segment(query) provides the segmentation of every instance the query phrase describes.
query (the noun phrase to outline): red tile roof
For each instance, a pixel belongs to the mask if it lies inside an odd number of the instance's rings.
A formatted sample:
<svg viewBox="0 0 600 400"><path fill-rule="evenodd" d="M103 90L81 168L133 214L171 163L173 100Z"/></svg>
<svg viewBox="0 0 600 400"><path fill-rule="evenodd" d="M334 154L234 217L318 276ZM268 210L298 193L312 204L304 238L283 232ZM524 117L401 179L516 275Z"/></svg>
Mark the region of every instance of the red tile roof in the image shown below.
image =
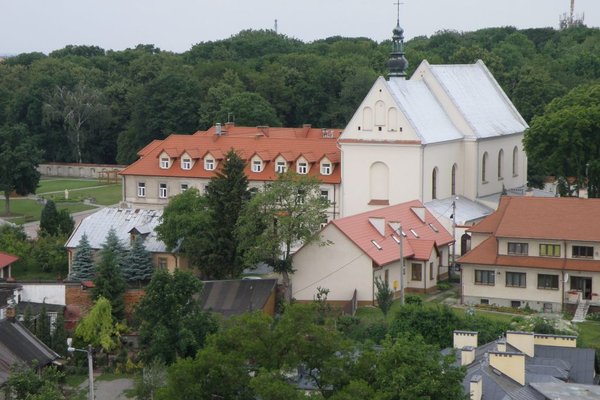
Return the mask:
<svg viewBox="0 0 600 400"><path fill-rule="evenodd" d="M216 135L215 126L206 131L199 131L192 135L171 135L163 140L155 140L137 152L142 157L119 173L125 175L206 178L211 178L221 168L211 171L205 170L202 158L209 154L220 160L229 150L235 149L241 157L247 161L255 154L259 155L265 164L261 172L251 172L251 166L247 164L246 173L250 181L267 181L276 179L277 175L272 163L279 154L290 162L289 169L296 170L295 162L303 154L308 161L318 161L326 157L334 164L331 175L321 175L318 164L311 165L308 175L316 177L325 183L337 183L341 182L340 151L336 146L341 130L325 130L313 128L239 127L226 125L222 127L222 135ZM185 151L191 156L201 155L190 170L181 169L180 157ZM173 160L169 169L161 169L157 159L164 150Z"/></svg>
<svg viewBox="0 0 600 400"><path fill-rule="evenodd" d="M408 202L331 221L330 224L336 227L373 260L377 264L381 266L400 260L399 246L392 236L394 224L401 223L403 232L407 235L403 239L403 247L404 257L421 260L429 260L431 253L435 247L443 246L453 242L452 236L418 200ZM424 223L413 209L423 210L425 218ZM370 221L370 219L383 227L383 236ZM380 246L381 250L377 249L372 240ZM433 230L429 224L433 225L438 231ZM411 232L417 233L418 238ZM393 236L398 238L397 233Z"/></svg>
<svg viewBox="0 0 600 400"><path fill-rule="evenodd" d="M5 267L19 260L19 257L9 254L8 253L0 252L0 268L1 268Z"/></svg>
<svg viewBox="0 0 600 400"><path fill-rule="evenodd" d="M600 225L596 222L600 220L600 199L558 198L516 197L505 196L501 198L498 210L471 228L470 232L488 234L492 235L457 261L464 264L497 265L506 266L589 271L600 271L600 260L590 260L563 258L504 255L498 255L497 238L536 239L595 242L600 242Z"/></svg>

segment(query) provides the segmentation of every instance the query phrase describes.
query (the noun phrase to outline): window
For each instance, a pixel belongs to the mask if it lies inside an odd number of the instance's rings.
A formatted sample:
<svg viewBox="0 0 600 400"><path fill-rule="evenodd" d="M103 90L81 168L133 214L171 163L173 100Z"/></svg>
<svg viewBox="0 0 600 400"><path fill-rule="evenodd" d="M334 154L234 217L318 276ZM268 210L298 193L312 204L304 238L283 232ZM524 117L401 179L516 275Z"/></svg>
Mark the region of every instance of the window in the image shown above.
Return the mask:
<svg viewBox="0 0 600 400"><path fill-rule="evenodd" d="M558 290L559 286L559 279L558 281L559 275L538 274L538 289L551 289Z"/></svg>
<svg viewBox="0 0 600 400"><path fill-rule="evenodd" d="M521 301L511 301L511 307L514 308L519 308L521 305Z"/></svg>
<svg viewBox="0 0 600 400"><path fill-rule="evenodd" d="M168 169L169 167L169 158L167 157L161 157L160 162L160 168L164 169Z"/></svg>
<svg viewBox="0 0 600 400"><path fill-rule="evenodd" d="M526 243L521 243L509 242L508 245L508 254L511 255L528 255L528 244Z"/></svg>
<svg viewBox="0 0 600 400"><path fill-rule="evenodd" d="M488 285L492 286L495 285L495 271L491 270L475 270L475 284L482 285Z"/></svg>
<svg viewBox="0 0 600 400"><path fill-rule="evenodd" d="M429 267L430 280L433 280L434 278L434 263L432 262L431 261Z"/></svg>
<svg viewBox="0 0 600 400"><path fill-rule="evenodd" d="M162 270L166 270L167 268L167 259L165 258L159 258L158 261L158 268Z"/></svg>
<svg viewBox="0 0 600 400"><path fill-rule="evenodd" d="M302 189L298 189L297 195L298 203L303 204L304 204L306 195L306 191Z"/></svg>
<svg viewBox="0 0 600 400"><path fill-rule="evenodd" d="M300 174L307 174L308 170L308 166L306 162L300 162L299 164L298 162L297 172Z"/></svg>
<svg viewBox="0 0 600 400"><path fill-rule="evenodd" d="M180 185L181 193L185 192L189 187L190 186L186 183L184 183Z"/></svg>
<svg viewBox="0 0 600 400"><path fill-rule="evenodd" d="M516 145L513 150L513 154L512 171L513 177L519 176L518 175L518 149Z"/></svg>
<svg viewBox="0 0 600 400"><path fill-rule="evenodd" d="M556 257L560 257L561 250L561 246L557 244L540 244L539 247L539 255L542 256Z"/></svg>
<svg viewBox="0 0 600 400"><path fill-rule="evenodd" d="M524 273L512 272L507 272L506 275L506 286L509 287L518 287L525 288L526 286L526 274Z"/></svg>
<svg viewBox="0 0 600 400"><path fill-rule="evenodd" d="M331 173L331 164L329 163L323 163L321 166L321 174L324 175L330 175Z"/></svg>
<svg viewBox="0 0 600 400"><path fill-rule="evenodd" d="M185 170L190 170L191 168L191 163L192 165L191 159L187 158L183 158L185 159L182 159L182 169Z"/></svg>
<svg viewBox="0 0 600 400"><path fill-rule="evenodd" d="M256 187L252 187L248 189L249 192L251 197L254 197L258 192L258 188Z"/></svg>
<svg viewBox="0 0 600 400"><path fill-rule="evenodd" d="M327 190L322 190L320 191L321 197L322 199L327 200L329 199L329 191Z"/></svg>
<svg viewBox="0 0 600 400"><path fill-rule="evenodd" d="M139 197L145 197L146 195L146 187L145 182L138 182L137 195Z"/></svg>
<svg viewBox="0 0 600 400"><path fill-rule="evenodd" d="M421 264L417 263L412 263L411 268L411 279L414 281L421 281L422 279L422 271Z"/></svg>
<svg viewBox="0 0 600 400"><path fill-rule="evenodd" d="M159 198L165 199L166 197L167 199L167 185L166 183L163 183L159 184Z"/></svg>
<svg viewBox="0 0 600 400"><path fill-rule="evenodd" d="M575 258L593 258L593 247L589 246L572 246L572 257Z"/></svg>
<svg viewBox="0 0 600 400"><path fill-rule="evenodd" d="M435 199L437 199L437 168L434 168L432 172L432 200Z"/></svg>
<svg viewBox="0 0 600 400"><path fill-rule="evenodd" d="M285 173L287 169L286 162L284 161L277 161L276 166L276 172L279 173Z"/></svg>
<svg viewBox="0 0 600 400"><path fill-rule="evenodd" d="M455 163L452 167L451 180L451 195L456 195L456 172L457 166Z"/></svg>
<svg viewBox="0 0 600 400"><path fill-rule="evenodd" d="M489 304L489 299L480 299L480 304L485 305L489 305L490 303Z"/></svg>
<svg viewBox="0 0 600 400"><path fill-rule="evenodd" d="M208 158L204 160L205 170L214 170L215 168L215 161L212 159L208 159Z"/></svg>
<svg viewBox="0 0 600 400"><path fill-rule="evenodd" d="M252 172L256 172L257 173L262 171L262 161L260 160L253 160L252 165Z"/></svg>
<svg viewBox="0 0 600 400"><path fill-rule="evenodd" d="M488 157L488 153L486 151L483 155L482 160L482 168L481 172L482 176L482 181L483 183L487 183L486 177L486 173Z"/></svg>
<svg viewBox="0 0 600 400"><path fill-rule="evenodd" d="M503 150L501 149L498 154L498 179L501 180L503 179Z"/></svg>

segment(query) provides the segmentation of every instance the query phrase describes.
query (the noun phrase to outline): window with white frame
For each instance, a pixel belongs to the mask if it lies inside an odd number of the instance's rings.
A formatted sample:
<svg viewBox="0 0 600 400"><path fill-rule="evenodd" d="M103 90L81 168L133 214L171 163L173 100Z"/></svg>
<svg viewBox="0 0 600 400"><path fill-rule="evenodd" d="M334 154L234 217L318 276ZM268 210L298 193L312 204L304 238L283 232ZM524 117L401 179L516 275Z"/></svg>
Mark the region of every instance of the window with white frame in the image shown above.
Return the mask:
<svg viewBox="0 0 600 400"><path fill-rule="evenodd" d="M192 166L192 160L189 158L183 158L182 161L182 169L185 170L190 170Z"/></svg>
<svg viewBox="0 0 600 400"><path fill-rule="evenodd" d="M276 172L279 173L285 173L287 169L287 166L285 161L277 161L276 166Z"/></svg>
<svg viewBox="0 0 600 400"><path fill-rule="evenodd" d="M322 189L320 190L321 198L325 200L329 200L329 191L324 189Z"/></svg>
<svg viewBox="0 0 600 400"><path fill-rule="evenodd" d="M160 183L159 186L159 198L166 199L168 195L167 184L165 183Z"/></svg>
<svg viewBox="0 0 600 400"><path fill-rule="evenodd" d="M188 191L189 185L187 183L183 183L180 185L181 193L182 193L186 191L187 189Z"/></svg>
<svg viewBox="0 0 600 400"><path fill-rule="evenodd" d="M321 174L324 175L330 175L332 170L331 165L331 163L322 163L321 166Z"/></svg>
<svg viewBox="0 0 600 400"><path fill-rule="evenodd" d="M170 164L169 159L168 157L161 157L160 160L160 168L164 169L168 169Z"/></svg>
<svg viewBox="0 0 600 400"><path fill-rule="evenodd" d="M308 170L308 164L305 162L299 162L297 168L297 172L300 174L307 174Z"/></svg>
<svg viewBox="0 0 600 400"><path fill-rule="evenodd" d="M252 165L252 172L258 173L262 171L262 161L260 160L253 160Z"/></svg>
<svg viewBox="0 0 600 400"><path fill-rule="evenodd" d="M140 197L145 197L146 195L146 187L145 182L138 182L137 192L137 196Z"/></svg>
<svg viewBox="0 0 600 400"><path fill-rule="evenodd" d="M205 170L209 170L210 171L215 169L215 160L210 158L206 158L204 161Z"/></svg>

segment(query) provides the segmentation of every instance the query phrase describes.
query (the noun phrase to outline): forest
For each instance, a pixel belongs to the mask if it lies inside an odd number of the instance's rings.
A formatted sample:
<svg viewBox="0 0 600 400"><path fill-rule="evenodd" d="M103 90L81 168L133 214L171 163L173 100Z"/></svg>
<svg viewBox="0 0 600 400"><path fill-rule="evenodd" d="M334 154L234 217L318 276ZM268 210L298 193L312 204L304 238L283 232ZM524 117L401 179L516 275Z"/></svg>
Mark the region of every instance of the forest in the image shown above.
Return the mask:
<svg viewBox="0 0 600 400"><path fill-rule="evenodd" d="M385 74L392 41L378 42L365 38L332 37L307 43L267 30L246 30L224 40L198 43L186 52L179 54L161 50L152 45L142 45L121 51L105 50L96 46L69 46L49 53L23 53L0 62L0 128L20 130L41 150L43 161L114 163L126 164L135 160L137 151L154 139L161 139L172 133L190 134L207 128L218 122L235 121L238 125L300 126L305 123L318 127L343 128L377 77ZM512 27L489 28L471 32L441 31L429 37L416 37L406 42L406 56L410 63L409 76L424 58L432 64L449 63L470 63L482 59L528 123L533 126L535 117L543 115L546 106L577 88L597 86L600 75L600 30L583 26L561 30L542 28L518 30ZM553 171L546 161L545 150L535 151L540 135L534 136L526 145L530 157L530 175L582 176L585 163L599 154L582 154L582 161L564 166L559 155L556 161L565 170ZM585 95L584 105L599 107L599 89ZM588 133L598 132L597 121L586 128ZM571 97L582 97L581 89ZM578 101L562 101L571 105Z"/></svg>

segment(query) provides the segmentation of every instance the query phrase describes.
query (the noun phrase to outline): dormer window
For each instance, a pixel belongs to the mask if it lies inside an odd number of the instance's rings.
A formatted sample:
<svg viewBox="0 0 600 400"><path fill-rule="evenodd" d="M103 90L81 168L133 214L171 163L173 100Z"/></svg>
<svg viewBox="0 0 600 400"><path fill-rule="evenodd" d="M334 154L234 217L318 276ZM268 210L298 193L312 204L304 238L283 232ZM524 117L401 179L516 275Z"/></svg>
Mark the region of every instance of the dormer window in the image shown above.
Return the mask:
<svg viewBox="0 0 600 400"><path fill-rule="evenodd" d="M205 170L211 171L215 169L215 163L214 159L210 159L206 158L204 162Z"/></svg>
<svg viewBox="0 0 600 400"><path fill-rule="evenodd" d="M285 161L277 161L276 166L276 172L279 173L285 173L287 169L287 166Z"/></svg>
<svg viewBox="0 0 600 400"><path fill-rule="evenodd" d="M307 174L308 170L308 166L307 162L299 162L297 168L297 172L300 174Z"/></svg>
<svg viewBox="0 0 600 400"><path fill-rule="evenodd" d="M190 170L192 167L192 160L189 158L183 158L181 162L181 166L183 170Z"/></svg>
<svg viewBox="0 0 600 400"><path fill-rule="evenodd" d="M331 168L331 163L322 163L321 166L321 174L324 175L331 175L332 167Z"/></svg>
<svg viewBox="0 0 600 400"><path fill-rule="evenodd" d="M161 157L160 160L160 168L164 169L168 169L170 165L170 161L168 157Z"/></svg>
<svg viewBox="0 0 600 400"><path fill-rule="evenodd" d="M262 171L262 161L260 160L253 160L252 165L252 172L258 173Z"/></svg>

